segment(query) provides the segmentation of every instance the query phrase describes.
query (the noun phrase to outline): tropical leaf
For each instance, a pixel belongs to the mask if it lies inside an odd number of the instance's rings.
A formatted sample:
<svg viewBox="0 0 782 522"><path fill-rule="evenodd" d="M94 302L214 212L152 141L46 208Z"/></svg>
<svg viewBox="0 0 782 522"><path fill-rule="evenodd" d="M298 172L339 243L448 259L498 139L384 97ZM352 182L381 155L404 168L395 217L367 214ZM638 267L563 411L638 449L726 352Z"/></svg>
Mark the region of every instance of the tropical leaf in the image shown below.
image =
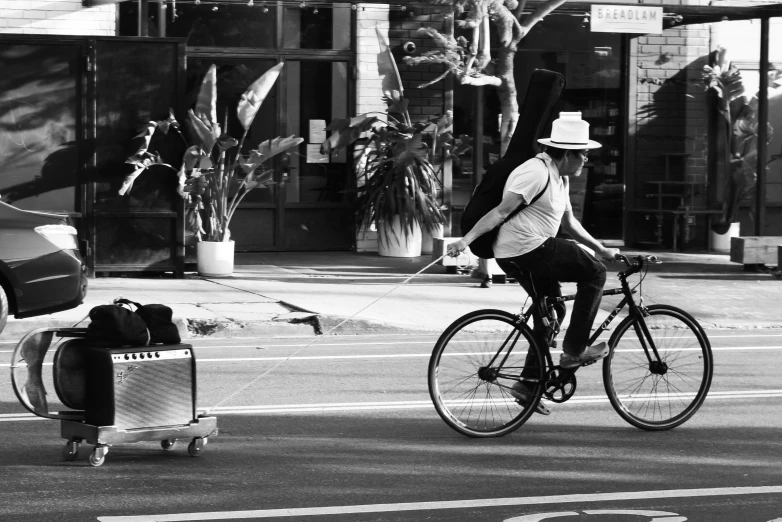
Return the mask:
<svg viewBox="0 0 782 522"><path fill-rule="evenodd" d="M380 52L377 56L378 73L383 76L382 83L382 93L397 91L402 98L404 91L402 81L392 52L386 36L380 29L379 25L375 25L375 30L380 48Z"/></svg>
<svg viewBox="0 0 782 522"><path fill-rule="evenodd" d="M195 114L202 119L211 123L216 123L217 119L216 110L216 98L217 100L216 89L217 80L216 73L216 65L212 64L206 74L202 82L197 99L195 107Z"/></svg>
<svg viewBox="0 0 782 522"><path fill-rule="evenodd" d="M246 161L243 156L240 156L239 161L239 165L242 170L247 174L252 173L256 168L262 164L264 160L260 153L256 150L252 150L249 157Z"/></svg>
<svg viewBox="0 0 782 522"><path fill-rule="evenodd" d="M260 157L264 163L276 155L285 152L290 149L298 146L304 142L304 138L296 137L292 135L284 138L279 137L262 142L253 153Z"/></svg>
<svg viewBox="0 0 782 522"><path fill-rule="evenodd" d="M157 122L159 129L165 134L167 134L170 128L179 129L179 124L173 112L173 109L169 109L169 116L166 120L162 120Z"/></svg>
<svg viewBox="0 0 782 522"><path fill-rule="evenodd" d="M223 151L233 148L239 144L238 140L224 133L217 141L218 150Z"/></svg>
<svg viewBox="0 0 782 522"><path fill-rule="evenodd" d="M214 165L210 157L205 155L201 155L199 162L198 169L203 171L204 170L208 170L213 169Z"/></svg>
<svg viewBox="0 0 782 522"><path fill-rule="evenodd" d="M118 191L119 195L124 195L129 192L132 187L133 183L138 176L147 168L145 167L139 167L129 174L125 176L121 187Z"/></svg>
<svg viewBox="0 0 782 522"><path fill-rule="evenodd" d="M252 190L261 186L264 186L272 182L272 179L274 171L273 169L269 169L264 171L257 175L253 173L249 174L246 180L245 185L245 189L248 191Z"/></svg>
<svg viewBox="0 0 782 522"><path fill-rule="evenodd" d="M259 108L272 88L277 79L284 64L282 61L267 71L251 85L242 96L237 106L237 114L240 122L245 130L249 129L256 115Z"/></svg>
<svg viewBox="0 0 782 522"><path fill-rule="evenodd" d="M217 135L219 136L219 125L214 123L208 122L199 117L191 108L188 113L187 123L198 143L207 155L211 153L217 140L215 130L218 131Z"/></svg>
<svg viewBox="0 0 782 522"><path fill-rule="evenodd" d="M336 119L325 129L331 133L328 138L321 146L320 150L321 154L327 154L333 151L338 150L349 145L359 139L363 133L372 129L374 124L379 121L378 117L364 114L348 119Z"/></svg>
<svg viewBox="0 0 782 522"><path fill-rule="evenodd" d="M186 191L185 189L187 178L186 170L184 162L177 174L177 188L176 190L178 195L183 198L186 196Z"/></svg>
<svg viewBox="0 0 782 522"><path fill-rule="evenodd" d="M141 166L146 164L145 162L152 156L148 151L152 136L158 126L157 122L150 121L140 132L134 139L140 138L144 139L136 153L127 159L125 163Z"/></svg>
<svg viewBox="0 0 782 522"><path fill-rule="evenodd" d="M146 151L146 146L142 146L136 154L126 160L126 163L136 165L134 171L126 175L118 192L119 196L129 193L136 178L148 168L155 165L163 166L173 169L172 166L164 162L160 156Z"/></svg>
<svg viewBox="0 0 782 522"><path fill-rule="evenodd" d="M200 146L195 146L195 145L188 148L185 152L183 156L183 167L188 171L192 170L199 161L204 154Z"/></svg>

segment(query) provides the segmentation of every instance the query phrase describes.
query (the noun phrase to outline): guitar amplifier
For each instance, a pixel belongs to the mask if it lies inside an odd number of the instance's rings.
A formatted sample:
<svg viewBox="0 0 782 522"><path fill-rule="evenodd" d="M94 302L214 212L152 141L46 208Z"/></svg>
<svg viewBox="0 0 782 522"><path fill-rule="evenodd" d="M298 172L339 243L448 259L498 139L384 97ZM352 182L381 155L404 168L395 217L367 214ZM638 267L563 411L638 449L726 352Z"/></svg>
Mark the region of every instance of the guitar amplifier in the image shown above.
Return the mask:
<svg viewBox="0 0 782 522"><path fill-rule="evenodd" d="M184 425L196 418L196 366L192 346L187 344L138 347L108 348L90 348L86 358L85 423L97 426L114 426L119 430L123 430Z"/></svg>

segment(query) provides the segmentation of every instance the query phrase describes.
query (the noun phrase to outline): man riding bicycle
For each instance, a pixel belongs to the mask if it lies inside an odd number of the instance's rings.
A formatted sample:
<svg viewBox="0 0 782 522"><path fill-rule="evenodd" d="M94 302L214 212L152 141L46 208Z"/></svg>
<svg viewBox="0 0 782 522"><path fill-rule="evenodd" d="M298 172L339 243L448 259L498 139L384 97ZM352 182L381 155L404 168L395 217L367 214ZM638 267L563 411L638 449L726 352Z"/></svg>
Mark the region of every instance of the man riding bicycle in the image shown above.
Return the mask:
<svg viewBox="0 0 782 522"><path fill-rule="evenodd" d="M560 227L577 241L591 248L604 260L613 260L620 250L605 247L592 237L574 217L569 197L568 175L579 176L587 159L589 150L601 147L600 143L589 139L589 124L581 118L581 112L563 112L553 123L551 137L537 140L547 149L514 170L506 181L501 203L480 219L464 238L448 245L448 255L456 256L478 237L500 226L493 248L497 263L504 272L520 282L525 281L520 272L530 273L536 292L552 297L562 296L560 282L574 282L578 284L571 320L563 342L560 367L571 369L597 361L609 354L606 342L587 347L588 338L601 300L606 277L605 265L572 241L555 238ZM524 381L515 382L510 394L524 405L533 399L533 391ZM539 339L543 339L544 327L536 313L534 331ZM560 325L565 317L565 304L560 302L555 307ZM506 221L520 205L528 204L543 190L541 197ZM538 413L549 414L549 409L540 403Z"/></svg>

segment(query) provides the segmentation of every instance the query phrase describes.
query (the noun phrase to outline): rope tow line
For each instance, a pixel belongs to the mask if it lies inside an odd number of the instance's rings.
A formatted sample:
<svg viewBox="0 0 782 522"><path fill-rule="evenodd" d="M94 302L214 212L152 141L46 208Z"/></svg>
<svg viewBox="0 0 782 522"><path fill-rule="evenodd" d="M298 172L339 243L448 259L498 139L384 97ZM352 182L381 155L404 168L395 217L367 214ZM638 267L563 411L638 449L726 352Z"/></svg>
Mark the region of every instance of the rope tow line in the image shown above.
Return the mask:
<svg viewBox="0 0 782 522"><path fill-rule="evenodd" d="M449 254L446 253L433 261L417 272L396 285L387 292L328 330L322 334L316 336L308 343L258 376L229 395L210 408L205 409L205 414L209 414L211 410L220 406L229 400L250 387L277 368L291 359L313 344L320 338L329 334L367 309L390 294L403 285L407 284L411 280L440 261ZM223 283L216 283L239 290L243 290ZM216 281L208 280L212 282Z"/></svg>

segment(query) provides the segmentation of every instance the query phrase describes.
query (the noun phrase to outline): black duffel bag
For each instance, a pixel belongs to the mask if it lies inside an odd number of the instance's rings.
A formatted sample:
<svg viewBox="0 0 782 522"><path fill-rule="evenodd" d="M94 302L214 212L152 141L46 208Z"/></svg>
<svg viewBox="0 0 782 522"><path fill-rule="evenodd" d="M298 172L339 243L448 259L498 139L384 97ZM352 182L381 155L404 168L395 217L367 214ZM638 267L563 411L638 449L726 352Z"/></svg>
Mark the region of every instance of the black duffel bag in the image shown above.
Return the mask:
<svg viewBox="0 0 782 522"><path fill-rule="evenodd" d="M179 344L181 340L178 329L173 322L173 312L171 308L165 305L159 304L139 305L141 304L125 299L117 299L114 303L123 304L133 304L136 308L136 312L145 322L150 335L150 344Z"/></svg>
<svg viewBox="0 0 782 522"><path fill-rule="evenodd" d="M90 311L89 315L91 322L88 326L85 340L87 345L103 347L142 346L153 344L178 344L181 340L178 330L172 319L173 313L170 307L164 305L156 304L143 306L138 303L125 299L119 298L114 300L114 304L96 306ZM131 305L137 307L134 312Z"/></svg>

